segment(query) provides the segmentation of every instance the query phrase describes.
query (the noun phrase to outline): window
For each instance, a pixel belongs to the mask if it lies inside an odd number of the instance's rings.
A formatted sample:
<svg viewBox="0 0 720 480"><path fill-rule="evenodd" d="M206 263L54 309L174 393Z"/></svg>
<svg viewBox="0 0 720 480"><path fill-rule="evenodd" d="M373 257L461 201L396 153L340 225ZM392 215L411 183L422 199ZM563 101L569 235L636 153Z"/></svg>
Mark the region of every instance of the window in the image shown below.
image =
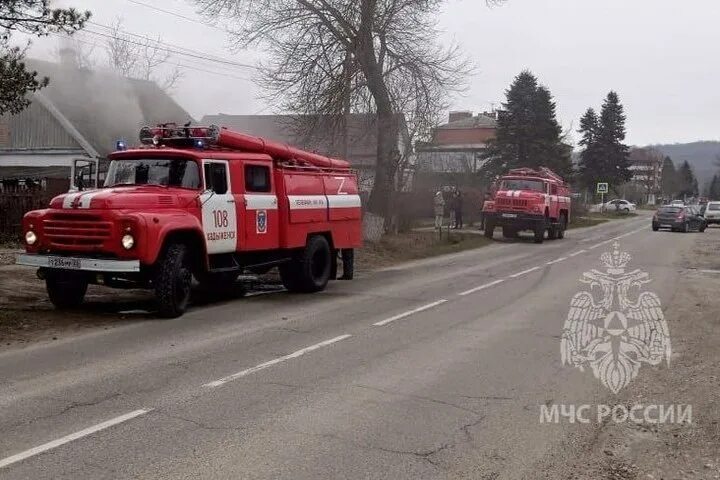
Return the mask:
<svg viewBox="0 0 720 480"><path fill-rule="evenodd" d="M271 188L270 175L270 171L269 167L253 165L247 165L245 168L245 188L247 192L270 192Z"/></svg>
<svg viewBox="0 0 720 480"><path fill-rule="evenodd" d="M155 185L195 189L199 188L200 184L198 165L193 160L149 158L150 159L132 159L112 160L103 185L107 187L125 185Z"/></svg>
<svg viewBox="0 0 720 480"><path fill-rule="evenodd" d="M227 169L225 163L209 162L204 165L205 180L206 188L220 195L228 193Z"/></svg>
<svg viewBox="0 0 720 480"><path fill-rule="evenodd" d="M545 193L546 191L546 186L544 182L535 180L513 179L507 179L502 182L502 190L527 190L540 192Z"/></svg>

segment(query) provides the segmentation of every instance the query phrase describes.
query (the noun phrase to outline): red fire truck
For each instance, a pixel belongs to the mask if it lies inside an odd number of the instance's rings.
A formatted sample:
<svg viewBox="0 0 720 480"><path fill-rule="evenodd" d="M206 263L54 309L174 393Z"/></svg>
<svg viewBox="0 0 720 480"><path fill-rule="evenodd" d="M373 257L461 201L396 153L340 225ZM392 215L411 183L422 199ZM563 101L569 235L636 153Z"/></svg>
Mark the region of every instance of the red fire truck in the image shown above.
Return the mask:
<svg viewBox="0 0 720 480"><path fill-rule="evenodd" d="M316 292L324 289L330 279L336 279L339 256L343 265L343 278L352 279L354 250L361 246L361 207L356 173L350 169L349 163L218 127L195 127L168 124L143 128L140 133L141 147L127 150L121 141L113 154L103 188L69 193L53 198L48 209L28 212L22 221L27 254L18 256L17 264L39 267L38 276L45 280L50 300L58 308L77 307L83 300L89 283L121 288L153 288L161 316L171 317L182 315L188 305L192 278L215 290L233 283L243 271L263 273L278 265L283 284L291 292Z"/></svg>
<svg viewBox="0 0 720 480"><path fill-rule="evenodd" d="M513 169L499 179L495 184L493 197L484 203L483 210L485 222L485 237L492 238L495 227L502 227L504 238L516 238L519 231L528 230L533 231L535 243L540 243L544 241L546 230L548 234L548 239L563 239L570 217L571 206L570 189L563 179L547 168L542 167L537 170L526 168Z"/></svg>

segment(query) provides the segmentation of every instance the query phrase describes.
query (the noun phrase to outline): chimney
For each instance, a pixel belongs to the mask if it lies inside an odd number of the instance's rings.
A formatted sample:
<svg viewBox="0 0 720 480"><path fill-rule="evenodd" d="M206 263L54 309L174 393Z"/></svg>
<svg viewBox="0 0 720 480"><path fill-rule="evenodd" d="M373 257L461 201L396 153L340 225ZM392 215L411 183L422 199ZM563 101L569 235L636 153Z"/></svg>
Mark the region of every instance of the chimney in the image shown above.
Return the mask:
<svg viewBox="0 0 720 480"><path fill-rule="evenodd" d="M473 115L471 111L451 111L449 114L449 123L465 119L472 118Z"/></svg>

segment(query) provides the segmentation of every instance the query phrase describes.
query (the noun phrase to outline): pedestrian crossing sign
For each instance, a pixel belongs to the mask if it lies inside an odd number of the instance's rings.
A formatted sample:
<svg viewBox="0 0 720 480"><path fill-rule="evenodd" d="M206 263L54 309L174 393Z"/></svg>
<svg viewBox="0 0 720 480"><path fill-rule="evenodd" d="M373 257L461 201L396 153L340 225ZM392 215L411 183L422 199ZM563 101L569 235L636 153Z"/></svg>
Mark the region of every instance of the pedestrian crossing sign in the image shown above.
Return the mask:
<svg viewBox="0 0 720 480"><path fill-rule="evenodd" d="M609 184L607 183L597 183L597 193L600 194L607 194L609 191Z"/></svg>

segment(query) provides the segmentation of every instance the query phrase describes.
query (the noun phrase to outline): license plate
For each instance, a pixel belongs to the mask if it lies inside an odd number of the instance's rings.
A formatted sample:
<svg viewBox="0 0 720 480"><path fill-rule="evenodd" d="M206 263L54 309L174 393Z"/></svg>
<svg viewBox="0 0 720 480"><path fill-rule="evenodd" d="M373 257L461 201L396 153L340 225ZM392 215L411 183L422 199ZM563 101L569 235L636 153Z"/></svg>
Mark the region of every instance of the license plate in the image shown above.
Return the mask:
<svg viewBox="0 0 720 480"><path fill-rule="evenodd" d="M517 218L518 215L517 214L505 213L501 215L503 216L501 217L506 218Z"/></svg>
<svg viewBox="0 0 720 480"><path fill-rule="evenodd" d="M664 227L672 227L672 225L670 224L662 224L659 226Z"/></svg>
<svg viewBox="0 0 720 480"><path fill-rule="evenodd" d="M81 267L81 259L76 258L52 257L48 257L48 267L53 268L72 269L79 270Z"/></svg>

